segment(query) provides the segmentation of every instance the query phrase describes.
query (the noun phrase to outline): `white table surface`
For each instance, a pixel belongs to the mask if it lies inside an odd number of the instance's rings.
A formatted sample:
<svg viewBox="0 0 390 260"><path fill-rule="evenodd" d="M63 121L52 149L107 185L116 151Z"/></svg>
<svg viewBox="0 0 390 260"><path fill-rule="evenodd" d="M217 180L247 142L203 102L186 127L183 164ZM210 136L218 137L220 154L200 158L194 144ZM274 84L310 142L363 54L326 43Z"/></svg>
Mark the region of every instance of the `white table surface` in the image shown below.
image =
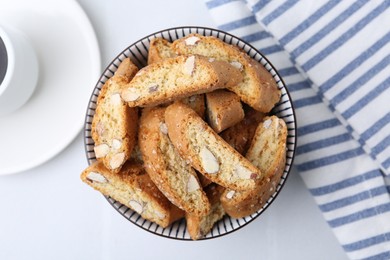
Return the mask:
<svg viewBox="0 0 390 260"><path fill-rule="evenodd" d="M185 242L163 238L145 231L129 222L115 211L102 196L80 181L79 174L87 165L81 132L68 147L52 160L32 170L9 176L0 176L0 259L149 259L346 259L345 255L325 221L297 172L293 169L282 191L272 205L258 218L247 226L226 236L211 240L192 242ZM157 1L147 0L132 1L120 0L110 1L98 0L78 0L94 26L101 50L103 68L120 52L134 41L146 35L162 29L184 25L195 25L216 27L201 0L184 1L176 0Z"/></svg>

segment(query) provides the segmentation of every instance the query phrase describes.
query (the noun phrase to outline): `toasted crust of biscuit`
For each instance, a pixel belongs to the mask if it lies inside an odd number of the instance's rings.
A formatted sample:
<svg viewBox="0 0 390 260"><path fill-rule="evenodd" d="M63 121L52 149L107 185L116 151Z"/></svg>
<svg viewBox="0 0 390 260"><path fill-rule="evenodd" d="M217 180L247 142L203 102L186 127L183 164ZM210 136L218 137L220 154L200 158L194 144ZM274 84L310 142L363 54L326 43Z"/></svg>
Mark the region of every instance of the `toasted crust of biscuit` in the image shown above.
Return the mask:
<svg viewBox="0 0 390 260"><path fill-rule="evenodd" d="M240 96L241 100L257 110L266 113L270 111L279 100L281 94L273 77L261 64L251 58L245 53L236 47L228 44L217 38L212 36L204 36L197 34L191 34L173 42L172 48L177 55L189 55L194 54L206 56L231 63L242 71L244 80L239 84L227 87L230 90Z"/></svg>
<svg viewBox="0 0 390 260"><path fill-rule="evenodd" d="M210 204L200 184L196 173L192 168L179 154L169 139L164 119L165 108L154 108L141 115L140 124L139 143L146 170L154 183L171 202L180 208L194 215L201 216L208 214L210 208Z"/></svg>
<svg viewBox="0 0 390 260"><path fill-rule="evenodd" d="M215 132L219 133L224 130L236 124L241 121L244 117L244 111L242 107L240 99L237 95L232 92L224 90L217 90L206 94L207 106L208 122Z"/></svg>
<svg viewBox="0 0 390 260"><path fill-rule="evenodd" d="M163 227L166 227L175 221L183 217L184 213L168 201L150 179L143 169L142 165L128 161L118 173L114 173L104 167L101 162L95 162L82 172L81 177L82 181L89 185L104 195L112 198L140 214L143 218L151 221Z"/></svg>
<svg viewBox="0 0 390 260"><path fill-rule="evenodd" d="M253 189L258 181L262 178L261 172L246 159L236 151L219 136L189 107L179 102L176 102L166 108L165 115L165 121L168 128L168 134L172 142L183 158L189 161L192 166L198 171L212 181L230 189L240 190Z"/></svg>
<svg viewBox="0 0 390 260"><path fill-rule="evenodd" d="M285 122L275 116L266 117L262 123L257 127L255 135L252 141L251 145L245 157L263 172L265 177L259 185L254 190L240 191L226 190L221 197L221 202L228 215L235 218L245 217L254 213L264 206L275 191L277 184L279 183L283 173L286 159L286 151L287 129Z"/></svg>
<svg viewBox="0 0 390 260"><path fill-rule="evenodd" d="M122 98L126 101L130 107L141 106L152 106L168 102L172 100L178 99L212 91L216 89L223 88L237 84L242 80L242 76L238 69L226 62L221 61L209 62L207 58L199 56L180 56L173 58L168 58L156 63L151 64L139 71L130 83L125 86L121 94Z"/></svg>
<svg viewBox="0 0 390 260"><path fill-rule="evenodd" d="M101 90L98 97L96 110L92 122L91 132L95 145L94 149L97 160L102 161L107 168L117 173L124 163L129 159L136 142L136 137L138 126L138 109L128 107L126 103L121 99L120 94L123 85L127 84L131 80L138 70L138 69L127 57L120 65L114 76L106 81Z"/></svg>

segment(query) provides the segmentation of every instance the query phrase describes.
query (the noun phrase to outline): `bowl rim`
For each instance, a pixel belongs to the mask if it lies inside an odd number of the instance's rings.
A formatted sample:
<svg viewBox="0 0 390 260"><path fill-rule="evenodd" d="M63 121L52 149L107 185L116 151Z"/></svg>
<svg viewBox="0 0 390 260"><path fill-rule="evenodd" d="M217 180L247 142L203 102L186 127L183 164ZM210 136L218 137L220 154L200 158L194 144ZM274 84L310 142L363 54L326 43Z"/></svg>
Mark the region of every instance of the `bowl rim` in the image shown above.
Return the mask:
<svg viewBox="0 0 390 260"><path fill-rule="evenodd" d="M146 228L142 225L137 224L124 215L127 211L122 213L119 209L123 206L128 207L118 202L108 196L102 195L116 211L128 221L140 228L147 231L152 234L165 238L182 241L201 241L219 238L239 230L258 218L275 200L282 190L289 176L294 163L296 148L298 139L297 134L297 118L293 100L283 79L276 68L264 54L248 42L235 35L222 30L210 27L200 26L180 26L163 29L147 35L135 41L122 50L118 55L113 58L103 70L94 87L89 100L85 114L85 117L83 131L83 137L85 152L88 164L91 165L87 147L88 146L86 133L91 130L86 129L89 116L88 111L94 96L98 97L94 93L101 80L102 77L106 77L105 74L108 71L112 72L110 68L116 60L121 60L120 57L133 46L153 37L155 38L157 34L161 34L162 38L164 32L182 30L183 34L183 37L191 33L197 33L201 34L198 29L206 31L216 32L218 38L225 42L226 35L241 42L245 45L241 46L235 45L246 53L247 53L244 49L246 45L252 50L254 50L274 71L282 84L291 105L291 111L293 118L293 124L294 136L287 134L287 138L292 137L293 139L293 147L288 170L282 177L283 182L279 181L278 187L268 200L266 204L262 207L260 212L247 216L252 218L246 222L246 217L239 219L244 219L245 223L241 224L229 231L208 237L203 237L197 240L175 237L164 235L164 230L161 234ZM179 223L180 226L184 220L183 218L169 225L167 228L173 228L174 223ZM218 37L219 34L224 34L224 40ZM115 207L115 203L121 204L119 207ZM188 34L183 30L191 30ZM220 221L228 217L230 217L225 215ZM250 217L254 214L257 214L253 217ZM111 198L114 202L110 202ZM272 200L268 202L271 198Z"/></svg>

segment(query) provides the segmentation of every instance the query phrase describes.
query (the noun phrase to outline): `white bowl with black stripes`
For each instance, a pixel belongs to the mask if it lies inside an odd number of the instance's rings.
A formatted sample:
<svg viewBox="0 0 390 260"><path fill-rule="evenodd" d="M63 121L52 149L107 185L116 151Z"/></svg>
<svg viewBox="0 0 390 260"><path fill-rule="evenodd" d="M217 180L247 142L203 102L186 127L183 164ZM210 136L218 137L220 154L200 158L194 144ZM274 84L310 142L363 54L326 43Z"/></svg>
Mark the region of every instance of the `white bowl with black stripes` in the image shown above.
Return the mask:
<svg viewBox="0 0 390 260"><path fill-rule="evenodd" d="M262 54L249 44L242 40L230 34L216 29L201 27L178 27L164 30L151 34L130 45L117 56L107 67L102 74L95 87L92 94L87 108L84 131L84 140L87 159L90 165L95 161L94 146L94 142L91 137L91 126L92 120L96 107L96 101L100 91L106 80L112 77L118 66L122 60L128 57L140 68L146 66L150 40L157 37L161 37L171 41L181 38L191 33L196 33L207 36L214 36L229 44L235 45L244 50L250 56L259 62L272 74L280 89L282 94L281 99L271 112L286 122L288 128L287 151L287 156L286 163L283 175L274 193L264 206L260 210L253 214L244 218L236 219L226 216L221 220L215 224L213 228L203 239L209 239L219 237L230 233L248 224L261 215L274 200L283 186L289 173L294 157L294 153L296 145L296 123L294 110L289 93L282 79L278 74L277 70L273 66ZM166 228L162 228L154 223L144 219L138 214L124 205L116 201L109 197L106 197L107 201L123 216L132 223L147 231L160 236L181 240L191 240L187 230L185 220L178 221Z"/></svg>

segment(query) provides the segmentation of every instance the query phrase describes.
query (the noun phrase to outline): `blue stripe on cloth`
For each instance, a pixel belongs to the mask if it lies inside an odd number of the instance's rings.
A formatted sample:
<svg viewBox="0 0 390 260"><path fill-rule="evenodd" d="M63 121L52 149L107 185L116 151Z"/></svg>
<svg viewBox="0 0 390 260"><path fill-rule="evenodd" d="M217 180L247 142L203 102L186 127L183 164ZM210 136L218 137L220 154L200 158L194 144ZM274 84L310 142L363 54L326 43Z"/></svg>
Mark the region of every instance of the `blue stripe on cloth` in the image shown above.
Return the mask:
<svg viewBox="0 0 390 260"><path fill-rule="evenodd" d="M388 124L390 123L390 112L389 112L382 118L381 118L375 122L372 126L363 132L360 136L360 138L364 141L368 140L371 137L381 130L384 127Z"/></svg>
<svg viewBox="0 0 390 260"><path fill-rule="evenodd" d="M385 213L390 211L390 203L386 203L354 213L328 221L328 223L332 228L338 227L343 225L361 220L367 218L375 216L380 214Z"/></svg>
<svg viewBox="0 0 390 260"><path fill-rule="evenodd" d="M306 163L297 164L297 166L298 170L303 171L307 171L332 164L333 164L364 154L364 150L360 147L353 149L342 152L328 156L313 160L305 162Z"/></svg>
<svg viewBox="0 0 390 260"><path fill-rule="evenodd" d="M308 71L314 67L324 59L332 53L351 39L355 35L374 19L386 10L388 5L388 1L384 1L381 5L378 6L367 15L358 22L351 28L322 50L317 54L302 65L302 68L304 71Z"/></svg>
<svg viewBox="0 0 390 260"><path fill-rule="evenodd" d="M378 235L362 240L352 243L343 245L344 250L348 252L359 250L378 244L385 242L390 241L390 233L385 233Z"/></svg>
<svg viewBox="0 0 390 260"><path fill-rule="evenodd" d="M296 109L299 108L306 106L317 104L322 102L322 98L321 100L320 96L316 95L317 96L307 97L299 99L293 101L294 106Z"/></svg>
<svg viewBox="0 0 390 260"><path fill-rule="evenodd" d="M330 78L320 86L320 89L324 92L328 90L345 77L351 72L360 66L361 66L362 63L368 59L380 49L387 44L390 40L390 32L389 32L377 41L371 46L357 57L345 66L340 71Z"/></svg>
<svg viewBox="0 0 390 260"><path fill-rule="evenodd" d="M301 44L295 49L291 52L291 57L295 58L297 57L310 48L330 33L331 31L342 23L349 17L362 7L362 6L368 2L370 1L368 0L359 0L352 5L347 9L341 13L341 14L320 30L310 38Z"/></svg>
<svg viewBox="0 0 390 260"><path fill-rule="evenodd" d="M208 9L211 9L228 3L236 1L241 1L239 0L212 0L207 2L206 1L206 5Z"/></svg>
<svg viewBox="0 0 390 260"><path fill-rule="evenodd" d="M252 8L252 12L255 13L262 9L263 8L269 3L272 1L270 0L259 0L258 2L251 7Z"/></svg>
<svg viewBox="0 0 390 260"><path fill-rule="evenodd" d="M342 116L347 119L351 118L354 115L363 108L374 99L390 87L390 77L389 77L381 83L371 91L342 113Z"/></svg>
<svg viewBox="0 0 390 260"><path fill-rule="evenodd" d="M330 101L333 106L336 106L343 101L357 90L380 72L385 68L389 66L390 62L390 54L383 59L374 66L360 77L348 86L342 91L334 97Z"/></svg>
<svg viewBox="0 0 390 260"><path fill-rule="evenodd" d="M265 55L269 55L277 52L283 51L282 47L279 45L273 45L268 47L262 48L261 47L260 52Z"/></svg>
<svg viewBox="0 0 390 260"><path fill-rule="evenodd" d="M288 90L291 92L297 91L305 89L310 89L311 87L310 83L306 80L302 81L290 84L287 85Z"/></svg>
<svg viewBox="0 0 390 260"><path fill-rule="evenodd" d="M387 252L383 252L379 254L371 256L366 258L362 258L361 260L381 260L390 259L390 251L385 251Z"/></svg>
<svg viewBox="0 0 390 260"><path fill-rule="evenodd" d="M390 167L390 156L389 158L385 160L382 164L386 169Z"/></svg>
<svg viewBox="0 0 390 260"><path fill-rule="evenodd" d="M316 11L301 23L292 30L282 37L279 41L282 45L285 45L294 39L301 33L308 28L313 24L319 19L322 17L340 2L339 0L330 0L322 6Z"/></svg>
<svg viewBox="0 0 390 260"><path fill-rule="evenodd" d="M354 176L343 180L332 184L314 188L310 189L310 193L314 196L320 196L332 193L337 191L343 189L359 184L367 180L382 176L381 172L377 169L375 170L369 171L357 176Z"/></svg>
<svg viewBox="0 0 390 260"><path fill-rule="evenodd" d="M261 31L251 34L240 37L243 40L247 42L252 42L265 39L270 37L270 34L268 32L264 31Z"/></svg>
<svg viewBox="0 0 390 260"><path fill-rule="evenodd" d="M281 16L283 14L289 9L297 3L298 3L298 0L288 0L286 1L278 7L271 13L262 19L262 22L266 25L267 25L277 18Z"/></svg>
<svg viewBox="0 0 390 260"><path fill-rule="evenodd" d="M350 125L346 125L346 129L351 133L355 131L354 130ZM334 111L334 110L333 109L333 111Z"/></svg>
<svg viewBox="0 0 390 260"><path fill-rule="evenodd" d="M372 189L361 192L357 194L340 199L324 204L320 205L319 206L322 212L327 212L351 205L361 201L385 194L387 194L387 187L385 186L381 186Z"/></svg>
<svg viewBox="0 0 390 260"><path fill-rule="evenodd" d="M373 157L374 156L376 156L390 146L390 135L389 135L382 140L375 146L371 149Z"/></svg>
<svg viewBox="0 0 390 260"><path fill-rule="evenodd" d="M301 136L315 132L325 129L330 128L341 125L340 121L335 118L327 120L326 120L319 122L313 123L302 127L298 127L297 131L299 136Z"/></svg>
<svg viewBox="0 0 390 260"><path fill-rule="evenodd" d="M310 152L327 147L344 142L345 142L352 139L351 135L348 133L344 133L346 134L343 134L327 138L317 141L298 146L297 149L296 153L297 155Z"/></svg>
<svg viewBox="0 0 390 260"><path fill-rule="evenodd" d="M219 28L219 29L223 30L228 31L240 28L246 26L258 23L253 15L250 16L246 17L235 21L220 25Z"/></svg>
<svg viewBox="0 0 390 260"><path fill-rule="evenodd" d="M296 67L286 67L288 68L279 69L278 72L282 77L291 76L291 75L300 74Z"/></svg>

